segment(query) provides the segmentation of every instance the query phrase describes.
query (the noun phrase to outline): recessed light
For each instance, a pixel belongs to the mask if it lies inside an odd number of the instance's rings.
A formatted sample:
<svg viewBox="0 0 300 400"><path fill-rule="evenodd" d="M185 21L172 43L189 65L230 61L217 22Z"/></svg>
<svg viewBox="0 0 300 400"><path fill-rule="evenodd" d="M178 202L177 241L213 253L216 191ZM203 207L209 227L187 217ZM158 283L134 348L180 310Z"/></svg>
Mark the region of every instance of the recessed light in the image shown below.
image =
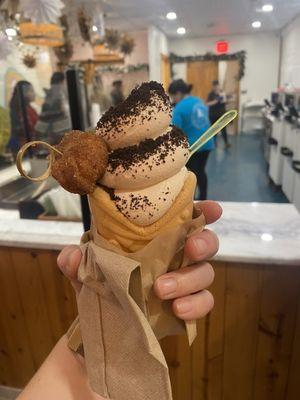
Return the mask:
<svg viewBox="0 0 300 400"><path fill-rule="evenodd" d="M266 4L262 6L262 11L265 12L271 12L275 9L274 8L272 4Z"/></svg>
<svg viewBox="0 0 300 400"><path fill-rule="evenodd" d="M260 28L262 24L260 21L255 21L252 23L252 27L256 29Z"/></svg>
<svg viewBox="0 0 300 400"><path fill-rule="evenodd" d="M7 36L9 36L13 37L17 35L17 33L15 29L13 28L7 28L5 31Z"/></svg>
<svg viewBox="0 0 300 400"><path fill-rule="evenodd" d="M261 236L261 239L264 241L269 242L273 240L273 236L271 234L267 233L263 233Z"/></svg>
<svg viewBox="0 0 300 400"><path fill-rule="evenodd" d="M179 27L177 30L177 34L182 35L184 35L186 33L186 29L183 27Z"/></svg>
<svg viewBox="0 0 300 400"><path fill-rule="evenodd" d="M99 31L98 30L97 26L93 25L92 27L92 31L95 32Z"/></svg>
<svg viewBox="0 0 300 400"><path fill-rule="evenodd" d="M166 18L170 20L174 20L177 19L177 16L175 12L169 12L166 14Z"/></svg>

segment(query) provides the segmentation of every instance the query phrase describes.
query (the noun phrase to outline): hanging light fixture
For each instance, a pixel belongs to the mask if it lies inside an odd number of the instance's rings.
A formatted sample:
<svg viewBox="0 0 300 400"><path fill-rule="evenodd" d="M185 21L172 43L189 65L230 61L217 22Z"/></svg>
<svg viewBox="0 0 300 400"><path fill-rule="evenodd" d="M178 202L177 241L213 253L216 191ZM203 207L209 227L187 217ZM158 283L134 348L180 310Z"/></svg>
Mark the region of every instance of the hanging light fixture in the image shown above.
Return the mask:
<svg viewBox="0 0 300 400"><path fill-rule="evenodd" d="M31 22L23 22L19 24L20 41L24 43L38 46L42 45L50 47L62 46L64 44L63 33L62 28L56 24L44 23L35 24Z"/></svg>

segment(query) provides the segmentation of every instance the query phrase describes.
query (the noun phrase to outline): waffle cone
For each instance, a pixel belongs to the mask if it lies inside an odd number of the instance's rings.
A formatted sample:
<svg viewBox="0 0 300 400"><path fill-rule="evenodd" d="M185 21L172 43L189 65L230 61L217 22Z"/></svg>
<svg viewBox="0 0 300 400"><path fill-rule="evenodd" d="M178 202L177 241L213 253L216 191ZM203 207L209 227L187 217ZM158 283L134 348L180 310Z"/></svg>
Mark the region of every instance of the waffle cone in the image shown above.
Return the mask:
<svg viewBox="0 0 300 400"><path fill-rule="evenodd" d="M192 172L188 172L187 178L183 187L172 206L165 215L153 224L144 227L136 225L127 219L117 208L114 202L106 191L101 188L97 188L89 197L89 202L92 214L93 223L98 233L112 244L119 247L126 252L136 252L145 246L155 237L167 229L171 229L192 219L193 209L193 201L196 184L196 177Z"/></svg>

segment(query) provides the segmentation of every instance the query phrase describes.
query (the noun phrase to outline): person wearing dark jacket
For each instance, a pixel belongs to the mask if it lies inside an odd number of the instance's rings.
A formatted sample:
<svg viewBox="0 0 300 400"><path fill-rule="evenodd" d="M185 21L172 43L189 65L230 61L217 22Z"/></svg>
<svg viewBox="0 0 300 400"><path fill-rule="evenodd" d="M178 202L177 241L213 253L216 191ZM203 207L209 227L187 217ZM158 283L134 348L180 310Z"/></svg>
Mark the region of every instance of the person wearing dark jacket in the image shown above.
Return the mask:
<svg viewBox="0 0 300 400"><path fill-rule="evenodd" d="M212 89L208 96L207 101L206 103L209 108L209 116L211 124L214 124L226 111L226 105L225 96L226 95L222 94L218 80L214 80L212 83ZM230 146L228 139L226 127L221 131L221 132L226 148L229 148Z"/></svg>
<svg viewBox="0 0 300 400"><path fill-rule="evenodd" d="M113 82L113 90L112 88L111 95L112 105L115 106L119 104L124 101L125 97L123 91L123 83L121 80L117 80Z"/></svg>
<svg viewBox="0 0 300 400"><path fill-rule="evenodd" d="M51 85L50 89L45 89L46 94L41 113L35 128L40 140L44 140L52 144L57 144L62 138L64 133L71 130L71 122L67 98L65 92L65 77L63 73L59 72L54 72L51 78L50 85Z"/></svg>
<svg viewBox="0 0 300 400"><path fill-rule="evenodd" d="M35 94L34 89L31 83L22 79L21 81L17 82L14 88L12 96L9 104L10 116L10 138L7 147L12 153L15 158L18 151L22 145L28 141L35 139L35 126L38 116L34 108L29 104L35 100Z"/></svg>

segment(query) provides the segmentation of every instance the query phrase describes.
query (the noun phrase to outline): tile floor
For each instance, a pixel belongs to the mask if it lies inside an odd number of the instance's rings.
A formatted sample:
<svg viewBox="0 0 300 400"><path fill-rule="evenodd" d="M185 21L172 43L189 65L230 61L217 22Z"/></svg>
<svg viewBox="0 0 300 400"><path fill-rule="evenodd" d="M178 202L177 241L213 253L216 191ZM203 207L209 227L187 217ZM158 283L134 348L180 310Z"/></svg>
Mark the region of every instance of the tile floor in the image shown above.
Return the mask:
<svg viewBox="0 0 300 400"><path fill-rule="evenodd" d="M227 150L224 149L224 144L221 137L218 138L218 144L216 150L211 153L209 157L206 170L208 177L208 198L213 200L226 201L249 202L273 202L284 203L288 201L282 191L270 183L267 171L267 164L263 156L261 134L252 134L246 135L230 136L231 148Z"/></svg>

